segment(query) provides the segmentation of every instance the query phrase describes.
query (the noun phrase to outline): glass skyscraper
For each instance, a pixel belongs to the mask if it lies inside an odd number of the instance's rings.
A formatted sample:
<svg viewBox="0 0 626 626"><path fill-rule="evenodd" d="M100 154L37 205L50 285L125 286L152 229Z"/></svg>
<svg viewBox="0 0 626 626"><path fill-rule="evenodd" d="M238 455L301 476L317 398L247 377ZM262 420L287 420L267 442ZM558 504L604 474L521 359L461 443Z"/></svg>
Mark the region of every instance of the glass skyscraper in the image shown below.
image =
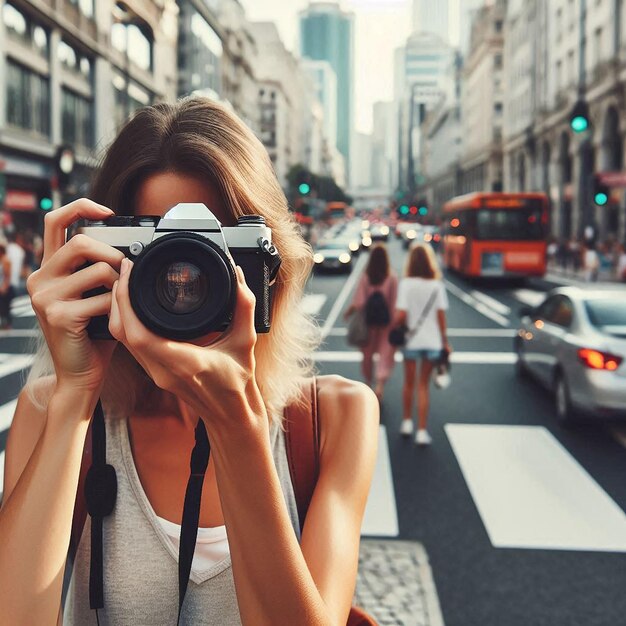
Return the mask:
<svg viewBox="0 0 626 626"><path fill-rule="evenodd" d="M352 134L354 78L353 64L354 54L354 15L341 10L338 4L321 2L310 4L308 8L300 13L300 38L301 56L316 60L327 60L335 72L337 79L337 148L346 159L346 171L350 171L349 167L351 138Z"/></svg>

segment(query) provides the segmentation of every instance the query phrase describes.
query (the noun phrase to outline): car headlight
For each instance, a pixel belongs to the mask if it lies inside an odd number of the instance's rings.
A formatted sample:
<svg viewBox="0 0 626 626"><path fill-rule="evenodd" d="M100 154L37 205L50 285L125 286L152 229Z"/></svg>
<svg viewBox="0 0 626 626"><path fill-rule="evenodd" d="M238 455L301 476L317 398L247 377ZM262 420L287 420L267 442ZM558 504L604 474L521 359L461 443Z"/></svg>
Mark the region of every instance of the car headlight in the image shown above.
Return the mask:
<svg viewBox="0 0 626 626"><path fill-rule="evenodd" d="M416 231L411 229L406 232L406 238L409 239L415 239L417 234Z"/></svg>
<svg viewBox="0 0 626 626"><path fill-rule="evenodd" d="M372 242L372 241L371 237L367 236L368 237L364 237L362 241L363 246L367 247L371 246Z"/></svg>
<svg viewBox="0 0 626 626"><path fill-rule="evenodd" d="M360 246L358 242L356 241L352 241L349 243L349 247L352 252L354 252L358 251Z"/></svg>
<svg viewBox="0 0 626 626"><path fill-rule="evenodd" d="M351 260L351 255L347 253L342 253L339 257L340 264L341 263L346 264L350 262Z"/></svg>
<svg viewBox="0 0 626 626"><path fill-rule="evenodd" d="M370 224L369 220L363 220L362 223L362 228L365 229L369 229Z"/></svg>
<svg viewBox="0 0 626 626"><path fill-rule="evenodd" d="M430 243L431 242L433 238L431 234L430 233L426 233L424 236L424 240L426 243Z"/></svg>
<svg viewBox="0 0 626 626"><path fill-rule="evenodd" d="M317 264L321 263L324 261L324 257L322 254L318 253L317 252L314 256L314 262Z"/></svg>
<svg viewBox="0 0 626 626"><path fill-rule="evenodd" d="M362 238L366 238L371 237L371 234L369 230L364 230L362 233Z"/></svg>
<svg viewBox="0 0 626 626"><path fill-rule="evenodd" d="M389 227L387 226L382 226L380 229L381 234L386 236L387 235L389 234Z"/></svg>

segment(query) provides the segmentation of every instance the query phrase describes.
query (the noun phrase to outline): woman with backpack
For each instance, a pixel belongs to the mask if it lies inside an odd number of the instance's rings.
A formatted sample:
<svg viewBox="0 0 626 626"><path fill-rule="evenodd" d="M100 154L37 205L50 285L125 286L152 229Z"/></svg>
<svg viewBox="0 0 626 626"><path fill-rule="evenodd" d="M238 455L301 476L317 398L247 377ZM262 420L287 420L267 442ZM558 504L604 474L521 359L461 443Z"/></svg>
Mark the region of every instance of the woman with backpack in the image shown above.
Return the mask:
<svg viewBox="0 0 626 626"><path fill-rule="evenodd" d="M407 327L406 343L403 349L404 359L403 414L400 431L403 436L411 436L413 432L412 408L415 383L417 378L418 396L418 414L419 424L415 440L418 445L429 445L432 441L427 429L429 408L429 396L431 375L436 364L440 362L444 354L451 351L447 338L446 312L448 305L446 291L434 252L430 246L425 244L415 244L408 254L405 270L405 275L400 282L393 325ZM419 375L417 371L417 361L421 361Z"/></svg>
<svg viewBox="0 0 626 626"><path fill-rule="evenodd" d="M123 127L103 158L88 199L79 199L46 215L42 265L28 277L27 286L43 335L26 387L20 393L6 447L4 495L0 516L0 604L3 624L55 624L62 611L64 626L127 625L236 626L345 624L351 611L358 564L360 529L375 463L378 434L378 405L367 386L336 376L312 377L311 357L318 330L299 305L313 262L310 248L302 239L262 143L226 106L206 98L194 97L139 109ZM270 332L257 334L253 274L236 265L228 251L192 232L185 235L203 245L205 272L183 294L205 293L228 301L227 329L189 340L170 339L151 331L137 316L130 294L141 284L140 259L132 263L121 249L81 233L66 241L65 232L79 219L94 220L98 226L150 227L179 203L191 203L198 222L214 234L220 223L244 242L260 242L256 256L281 254L272 285ZM310 449L289 443L296 426L310 426L316 416L317 438ZM163 280L193 263L180 246L158 275ZM92 318L108 316L109 340L93 340L86 327ZM261 215L273 240L246 238L246 226L259 224ZM313 470L300 485L291 472L303 462ZM174 279L159 298L178 297ZM65 567L72 580L64 598L63 587ZM90 457L89 473L83 478L84 458ZM226 276L231 297L224 295ZM76 514L88 510L86 521Z"/></svg>
<svg viewBox="0 0 626 626"><path fill-rule="evenodd" d="M365 381L371 388L374 379L373 368L374 355L379 354L377 367L375 393L380 403L383 399L385 383L392 373L394 365L395 348L388 342L388 337L392 315L396 302L398 278L391 268L387 251L383 244L376 244L371 250L367 266L360 280L351 304L345 312L346 319L358 311L363 313L368 331L367 342L361 349L363 353L362 370Z"/></svg>

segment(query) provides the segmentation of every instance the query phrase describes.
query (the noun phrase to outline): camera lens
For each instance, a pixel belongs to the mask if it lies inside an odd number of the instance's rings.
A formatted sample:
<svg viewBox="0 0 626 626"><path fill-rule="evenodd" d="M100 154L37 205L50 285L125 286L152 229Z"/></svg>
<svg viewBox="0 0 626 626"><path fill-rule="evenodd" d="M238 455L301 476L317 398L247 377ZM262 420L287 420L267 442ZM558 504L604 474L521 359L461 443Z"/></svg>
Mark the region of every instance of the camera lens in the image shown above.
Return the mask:
<svg viewBox="0 0 626 626"><path fill-rule="evenodd" d="M157 277L155 285L157 302L167 311L174 314L190 314L201 308L208 299L209 287L207 275L191 262L174 262L163 268Z"/></svg>

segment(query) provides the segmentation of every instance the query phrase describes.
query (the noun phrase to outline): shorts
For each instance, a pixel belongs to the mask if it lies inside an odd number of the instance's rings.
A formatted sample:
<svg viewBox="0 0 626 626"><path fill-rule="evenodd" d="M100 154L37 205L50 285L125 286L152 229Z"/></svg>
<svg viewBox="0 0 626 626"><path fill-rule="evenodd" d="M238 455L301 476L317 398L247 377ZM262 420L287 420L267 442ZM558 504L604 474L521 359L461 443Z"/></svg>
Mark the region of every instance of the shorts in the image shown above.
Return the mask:
<svg viewBox="0 0 626 626"><path fill-rule="evenodd" d="M442 350L424 349L412 349L404 348L403 350L404 360L418 360L423 359L428 361L435 362L441 359L442 354Z"/></svg>

